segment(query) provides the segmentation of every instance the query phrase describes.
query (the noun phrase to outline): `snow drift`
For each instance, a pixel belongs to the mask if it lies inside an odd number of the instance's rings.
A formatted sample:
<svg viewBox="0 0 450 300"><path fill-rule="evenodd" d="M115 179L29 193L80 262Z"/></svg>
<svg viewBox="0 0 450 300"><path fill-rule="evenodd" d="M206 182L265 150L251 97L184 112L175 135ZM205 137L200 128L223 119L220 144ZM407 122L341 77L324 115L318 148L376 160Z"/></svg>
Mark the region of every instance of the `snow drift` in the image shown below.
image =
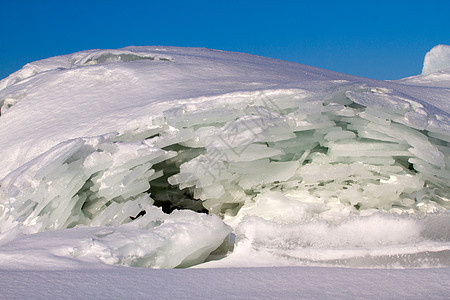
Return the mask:
<svg viewBox="0 0 450 300"><path fill-rule="evenodd" d="M130 47L117 50L92 50L31 63L0 82L0 152L3 159L0 163L0 231L9 248L44 231L65 230L67 241L52 248L72 249L63 256L79 259L94 258L109 264L163 268L186 267L217 258L206 266L238 266L245 256L250 265L318 264L373 267L422 267L450 265L450 246L448 209L450 205L450 137L449 106L450 86L444 81L431 80L428 73L437 70L435 64L447 57L434 49L423 64L431 67L421 75L396 82L384 82L355 77L291 63L247 55L202 49L159 47Z"/></svg>
<svg viewBox="0 0 450 300"><path fill-rule="evenodd" d="M426 54L423 65L422 75L428 75L436 72L445 70L450 68L450 46L446 45L437 45Z"/></svg>

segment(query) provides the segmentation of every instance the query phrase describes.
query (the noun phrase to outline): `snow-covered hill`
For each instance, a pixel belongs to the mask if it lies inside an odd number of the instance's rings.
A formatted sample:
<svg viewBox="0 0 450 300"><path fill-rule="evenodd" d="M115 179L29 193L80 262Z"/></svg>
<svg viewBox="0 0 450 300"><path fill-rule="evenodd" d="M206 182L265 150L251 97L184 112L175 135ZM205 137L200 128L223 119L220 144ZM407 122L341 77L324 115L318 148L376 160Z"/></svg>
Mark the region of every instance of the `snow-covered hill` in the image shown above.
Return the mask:
<svg viewBox="0 0 450 300"><path fill-rule="evenodd" d="M71 281L75 278L73 270L95 269L91 277L102 271L132 274L103 264L163 268L187 267L332 266L376 268L443 268L426 272L448 278L450 263L449 209L450 181L450 69L445 69L446 47L441 45L427 53L423 74L396 81L376 81L267 58L207 49L163 47L131 47L115 50L90 50L30 63L0 82L0 210L0 278L8 285L18 280L11 272L26 275L57 269ZM435 295L449 293L445 284ZM330 268L325 273L334 274L343 270ZM303 274L311 269L299 268L294 271ZM349 270L349 279L360 271ZM285 273L281 268L270 271Z"/></svg>

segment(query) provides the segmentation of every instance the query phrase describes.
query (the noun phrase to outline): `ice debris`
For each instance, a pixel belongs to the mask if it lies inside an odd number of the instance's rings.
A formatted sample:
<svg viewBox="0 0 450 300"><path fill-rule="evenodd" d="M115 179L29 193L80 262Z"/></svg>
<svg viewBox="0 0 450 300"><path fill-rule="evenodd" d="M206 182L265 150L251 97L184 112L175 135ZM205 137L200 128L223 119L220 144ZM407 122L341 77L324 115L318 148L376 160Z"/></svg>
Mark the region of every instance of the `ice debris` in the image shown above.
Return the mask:
<svg viewBox="0 0 450 300"><path fill-rule="evenodd" d="M161 116L150 117L141 127L95 137L81 137L61 143L10 173L0 183L0 233L16 227L26 227L33 232L79 227L84 225L118 229L114 233L98 236L90 243L77 246L73 254L78 257L92 253L104 262L135 266L162 267L182 267L200 263L222 243L231 230L217 216L233 226L241 236L248 236L248 221L255 226L286 226L286 244L293 238L298 245L317 242L297 238L308 226L290 234L295 226L313 221L340 224L353 216L367 216L377 213L410 214L445 213L450 206L450 124L445 114L432 113L423 104L387 88L356 84L316 94L306 93L300 89L271 89L240 93L239 105L223 103L219 108L185 103L165 110ZM88 53L77 62L82 65L136 59L136 54L109 52ZM278 238L261 236L270 243ZM413 239L420 235L417 230L411 233ZM150 56L142 55L138 59L150 59ZM335 240L337 244L348 242ZM119 240L115 235L124 235Z"/></svg>
<svg viewBox="0 0 450 300"><path fill-rule="evenodd" d="M169 110L165 116L166 122L148 132L146 138L139 135L133 140L132 132L89 139L81 138L62 143L2 179L1 195L2 231L19 224L39 231L69 228L81 225L102 226L117 226L142 221L134 220L140 213L153 211L155 202L169 211L180 208L196 211L206 210L225 219L240 218L250 214L269 220L301 223L312 218L338 223L353 215L374 211L405 213L446 211L449 207L449 184L450 180L448 132L440 131L428 125L432 116L428 116L415 126L404 115L415 110L409 103L390 98L385 103L387 110L366 100L370 93L365 91L348 91L345 97L335 98L331 103L295 101L273 95L271 101L284 109L249 104L238 117L231 108L204 114L201 123L182 111L175 115ZM129 260L123 258L116 263L134 265L144 257ZM159 266L173 267L183 263L181 259L175 263L163 263ZM212 240L205 240L204 248L210 253ZM217 230L223 233L225 229L216 225ZM109 263L117 258L103 259ZM221 244L214 239L216 248ZM156 266L154 262L143 265ZM263 93L254 97L266 97ZM308 110L302 109L307 104Z"/></svg>

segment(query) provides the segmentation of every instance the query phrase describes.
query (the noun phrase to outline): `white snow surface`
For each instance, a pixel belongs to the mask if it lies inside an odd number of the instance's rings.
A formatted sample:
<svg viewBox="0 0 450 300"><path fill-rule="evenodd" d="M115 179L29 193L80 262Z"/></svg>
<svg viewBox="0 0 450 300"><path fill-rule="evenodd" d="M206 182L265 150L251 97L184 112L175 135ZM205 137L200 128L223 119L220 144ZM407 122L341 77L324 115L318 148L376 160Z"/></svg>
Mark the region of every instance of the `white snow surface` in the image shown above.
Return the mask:
<svg viewBox="0 0 450 300"><path fill-rule="evenodd" d="M395 81L376 81L292 63L244 54L197 48L153 47L130 47L114 50L91 50L32 62L0 82L0 195L0 298L162 298L349 298L445 298L449 297L450 251L450 120L450 67L449 46L439 45L426 54L423 74ZM184 270L156 270L188 267Z"/></svg>
<svg viewBox="0 0 450 300"><path fill-rule="evenodd" d="M448 285L449 279L448 269L383 270L299 267L239 268L209 269L159 270L151 269L110 267L78 270L53 270L49 271L31 270L0 271L1 299L46 299L50 298L65 299L84 299L88 298L103 299L120 298L143 299L303 299L346 299L355 297L361 299L447 299L450 292Z"/></svg>

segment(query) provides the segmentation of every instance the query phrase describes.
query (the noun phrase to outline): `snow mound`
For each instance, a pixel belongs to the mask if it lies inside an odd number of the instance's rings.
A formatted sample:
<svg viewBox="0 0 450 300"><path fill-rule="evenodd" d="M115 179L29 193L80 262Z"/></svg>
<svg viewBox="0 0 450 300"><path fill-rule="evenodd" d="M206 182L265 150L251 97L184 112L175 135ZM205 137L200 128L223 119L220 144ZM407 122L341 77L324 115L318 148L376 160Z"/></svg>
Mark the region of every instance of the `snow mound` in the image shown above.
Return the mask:
<svg viewBox="0 0 450 300"><path fill-rule="evenodd" d="M450 46L446 45L437 45L430 50L426 55L423 64L422 75L426 75L440 71L450 68Z"/></svg>
<svg viewBox="0 0 450 300"><path fill-rule="evenodd" d="M446 217L450 204L450 126L447 87L425 87L368 80L294 64L240 54L197 49L137 47L117 50L88 51L38 62L42 67L41 71L25 79L24 69L2 83L0 99L13 99L13 94L21 97L0 118L0 153L13 159L1 162L0 211L0 231L6 240L9 233L19 230L28 233L69 229L89 236L87 244L74 237L72 256L97 258L106 263L164 268L183 267L226 256L224 264L240 254L266 253L269 259L297 264L329 264L360 266L419 267L449 266L450 236L438 233L450 230ZM84 228L96 227L109 233L95 237ZM55 68L61 61L69 62L67 69ZM399 263L398 256L407 255L408 259ZM431 219L440 225L430 225Z"/></svg>

